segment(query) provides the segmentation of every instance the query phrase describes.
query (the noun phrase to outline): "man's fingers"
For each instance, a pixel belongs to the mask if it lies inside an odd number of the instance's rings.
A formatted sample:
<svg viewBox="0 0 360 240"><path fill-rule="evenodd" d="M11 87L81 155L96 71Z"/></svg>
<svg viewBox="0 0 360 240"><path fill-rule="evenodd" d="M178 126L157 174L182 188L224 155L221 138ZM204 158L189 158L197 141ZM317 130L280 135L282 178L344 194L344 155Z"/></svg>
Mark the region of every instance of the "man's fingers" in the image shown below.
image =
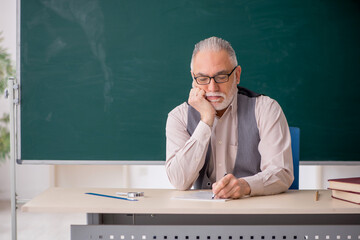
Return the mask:
<svg viewBox="0 0 360 240"><path fill-rule="evenodd" d="M197 87L190 89L189 97L188 101L189 105L196 109L200 114L201 116L201 120L205 123L210 126L212 126L215 117L216 111L214 107L211 104L205 97L206 94L204 90Z"/></svg>
<svg viewBox="0 0 360 240"><path fill-rule="evenodd" d="M218 194L219 198L231 198L233 193L237 190L234 189L234 184L233 182L235 181L230 181Z"/></svg>
<svg viewBox="0 0 360 240"><path fill-rule="evenodd" d="M203 89L197 88L199 89L198 94L200 96L204 97L205 98L206 93Z"/></svg>
<svg viewBox="0 0 360 240"><path fill-rule="evenodd" d="M225 176L217 182L213 184L213 193L216 195L220 193L225 189L226 189L227 186L230 182L233 176L232 174L229 174Z"/></svg>
<svg viewBox="0 0 360 240"><path fill-rule="evenodd" d="M238 179L231 174L228 175L224 177L213 185L213 193L217 195L215 196L218 198L239 198L241 195L241 187Z"/></svg>
<svg viewBox="0 0 360 240"><path fill-rule="evenodd" d="M194 101L200 100L199 97L203 95L201 94L200 93L200 89L198 88L192 88L190 91L189 95L189 99L190 99Z"/></svg>
<svg viewBox="0 0 360 240"><path fill-rule="evenodd" d="M216 198L231 198L235 199L240 198L251 193L251 190L249 184L243 179L242 178L238 179L234 176L231 174L229 174L217 182L213 184L213 192L216 196Z"/></svg>
<svg viewBox="0 0 360 240"><path fill-rule="evenodd" d="M201 97L199 96L204 97L206 94L206 92L202 89L195 87L196 88L192 88L190 92L190 95L194 97Z"/></svg>
<svg viewBox="0 0 360 240"><path fill-rule="evenodd" d="M239 198L241 194L240 195L241 189L241 188L239 184L237 179L235 179L228 185L229 187L229 191L226 192L223 196L223 198Z"/></svg>

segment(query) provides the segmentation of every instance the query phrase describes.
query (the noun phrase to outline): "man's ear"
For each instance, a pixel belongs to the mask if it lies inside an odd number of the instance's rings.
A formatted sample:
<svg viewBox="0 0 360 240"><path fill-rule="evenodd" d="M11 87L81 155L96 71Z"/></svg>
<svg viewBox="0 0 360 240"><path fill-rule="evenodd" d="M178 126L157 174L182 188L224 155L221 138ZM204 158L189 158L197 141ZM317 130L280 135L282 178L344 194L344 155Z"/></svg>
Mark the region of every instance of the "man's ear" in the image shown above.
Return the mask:
<svg viewBox="0 0 360 240"><path fill-rule="evenodd" d="M236 73L236 79L238 85L240 82L241 68L240 64L236 69L235 71Z"/></svg>

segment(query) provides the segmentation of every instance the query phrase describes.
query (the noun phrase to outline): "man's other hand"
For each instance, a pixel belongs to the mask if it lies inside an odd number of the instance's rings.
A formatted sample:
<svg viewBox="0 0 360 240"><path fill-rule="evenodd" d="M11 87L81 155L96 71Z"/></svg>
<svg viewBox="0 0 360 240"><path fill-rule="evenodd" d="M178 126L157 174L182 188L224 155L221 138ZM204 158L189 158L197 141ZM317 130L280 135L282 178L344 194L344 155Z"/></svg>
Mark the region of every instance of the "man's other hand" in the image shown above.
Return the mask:
<svg viewBox="0 0 360 240"><path fill-rule="evenodd" d="M212 185L212 190L216 197L217 198L228 198L237 199L250 194L250 187L249 185L244 179L240 178L239 179L235 177L235 176L231 174L228 174Z"/></svg>
<svg viewBox="0 0 360 240"><path fill-rule="evenodd" d="M188 103L200 113L201 119L204 122L211 127L213 124L216 113L216 111L209 101L206 99L206 95L205 91L197 87L195 87L190 90L189 96Z"/></svg>

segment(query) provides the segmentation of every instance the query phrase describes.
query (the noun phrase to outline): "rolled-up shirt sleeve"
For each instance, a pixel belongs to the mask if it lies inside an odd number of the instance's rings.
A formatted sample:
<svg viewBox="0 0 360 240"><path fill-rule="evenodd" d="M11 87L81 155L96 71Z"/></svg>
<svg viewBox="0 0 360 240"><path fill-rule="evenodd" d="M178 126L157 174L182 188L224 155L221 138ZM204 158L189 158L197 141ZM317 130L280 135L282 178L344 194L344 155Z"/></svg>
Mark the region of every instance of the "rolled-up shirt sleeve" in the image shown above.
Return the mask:
<svg viewBox="0 0 360 240"><path fill-rule="evenodd" d="M199 123L191 137L187 131L187 107L184 103L176 108L168 114L168 117L166 125L166 161L165 165L168 178L172 185L179 190L185 190L190 189L195 181L198 177L200 171L204 164L208 146L211 136L211 128L205 123L201 121Z"/></svg>
<svg viewBox="0 0 360 240"><path fill-rule="evenodd" d="M274 100L266 96L262 96L257 99L255 110L255 115L259 131L260 141L258 148L261 156L261 172L252 176L243 178L249 183L251 190L251 195L263 195L276 194L287 190L291 184L294 178L293 173L293 165L290 132L286 118L279 104Z"/></svg>

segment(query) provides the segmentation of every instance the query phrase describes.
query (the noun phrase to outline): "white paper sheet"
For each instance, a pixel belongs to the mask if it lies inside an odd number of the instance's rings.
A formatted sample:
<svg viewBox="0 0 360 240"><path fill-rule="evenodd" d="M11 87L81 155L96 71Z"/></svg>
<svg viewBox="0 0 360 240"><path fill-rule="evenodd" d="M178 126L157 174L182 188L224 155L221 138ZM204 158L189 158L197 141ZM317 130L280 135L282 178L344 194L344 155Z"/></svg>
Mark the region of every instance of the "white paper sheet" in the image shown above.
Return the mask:
<svg viewBox="0 0 360 240"><path fill-rule="evenodd" d="M232 199L212 199L212 192L210 191L191 191L187 192L182 195L176 196L171 199L180 200L184 200L197 201L201 201L218 202L223 202L231 200Z"/></svg>

